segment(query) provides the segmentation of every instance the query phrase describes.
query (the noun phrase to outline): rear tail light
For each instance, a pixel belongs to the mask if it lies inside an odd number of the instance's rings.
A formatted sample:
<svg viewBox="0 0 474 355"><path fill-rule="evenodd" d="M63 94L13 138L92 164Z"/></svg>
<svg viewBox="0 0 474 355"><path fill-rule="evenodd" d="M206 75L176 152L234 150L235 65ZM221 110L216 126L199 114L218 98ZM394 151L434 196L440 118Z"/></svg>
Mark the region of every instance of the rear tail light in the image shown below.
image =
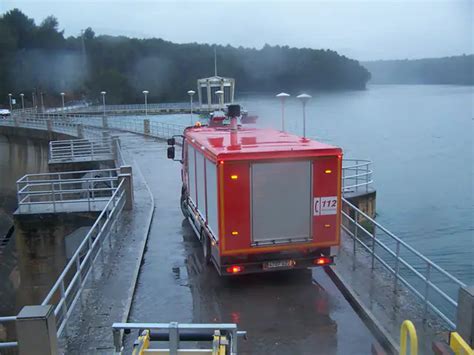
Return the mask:
<svg viewBox="0 0 474 355"><path fill-rule="evenodd" d="M244 270L244 266L234 265L233 266L227 267L226 270L228 273L235 274L240 273Z"/></svg>
<svg viewBox="0 0 474 355"><path fill-rule="evenodd" d="M333 261L331 257L327 257L321 256L323 257L319 257L315 259L314 258L313 264L319 266L323 266L327 265L332 264Z"/></svg>

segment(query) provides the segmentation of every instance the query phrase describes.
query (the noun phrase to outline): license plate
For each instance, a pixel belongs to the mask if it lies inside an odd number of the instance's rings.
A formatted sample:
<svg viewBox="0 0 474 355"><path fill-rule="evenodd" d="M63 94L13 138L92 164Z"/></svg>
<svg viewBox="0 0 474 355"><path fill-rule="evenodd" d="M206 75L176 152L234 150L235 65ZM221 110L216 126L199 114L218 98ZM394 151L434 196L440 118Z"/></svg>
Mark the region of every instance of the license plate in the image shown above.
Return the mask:
<svg viewBox="0 0 474 355"><path fill-rule="evenodd" d="M291 268L295 265L295 261L293 260L279 260L277 261L273 261L267 262L263 264L263 268L266 269L286 268Z"/></svg>

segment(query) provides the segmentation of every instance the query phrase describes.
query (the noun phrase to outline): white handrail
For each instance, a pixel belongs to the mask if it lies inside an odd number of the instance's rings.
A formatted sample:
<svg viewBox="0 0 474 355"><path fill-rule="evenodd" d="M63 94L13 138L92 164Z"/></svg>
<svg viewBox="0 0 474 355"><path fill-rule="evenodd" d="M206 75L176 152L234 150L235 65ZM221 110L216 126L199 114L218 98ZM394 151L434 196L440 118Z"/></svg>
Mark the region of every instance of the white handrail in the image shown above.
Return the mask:
<svg viewBox="0 0 474 355"><path fill-rule="evenodd" d="M398 281L402 282L410 291L422 300L424 309L423 318L427 316L427 310L430 309L444 321L450 328L455 328L455 312L457 305L456 296L450 296L448 291L443 290L441 283L435 284L433 272L435 271L449 280L451 289L455 289L466 286L465 284L432 261L395 235L343 197L341 228L353 239L353 251L356 255L356 245L360 245L371 257L373 269L376 260L394 276L394 293L398 286ZM380 247L385 253L389 255L392 260L387 259L383 253L377 252ZM422 290L413 279L420 279L423 285ZM406 270L403 274L399 268L402 264ZM417 265L415 261L421 262L421 266ZM424 269L424 274L419 269L420 267ZM418 260L411 260L414 256ZM437 297L432 296L433 291Z"/></svg>

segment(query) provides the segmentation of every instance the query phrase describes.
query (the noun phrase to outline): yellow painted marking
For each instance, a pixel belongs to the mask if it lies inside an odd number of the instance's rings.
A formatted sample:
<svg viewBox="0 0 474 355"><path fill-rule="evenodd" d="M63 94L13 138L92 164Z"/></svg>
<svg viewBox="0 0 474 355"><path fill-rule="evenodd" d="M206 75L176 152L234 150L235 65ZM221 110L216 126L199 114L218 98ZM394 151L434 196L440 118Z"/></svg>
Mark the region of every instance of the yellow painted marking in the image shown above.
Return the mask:
<svg viewBox="0 0 474 355"><path fill-rule="evenodd" d="M451 333L450 334L449 341L449 345L451 349L455 354L456 355L474 355L474 349L471 348L457 332L453 332Z"/></svg>

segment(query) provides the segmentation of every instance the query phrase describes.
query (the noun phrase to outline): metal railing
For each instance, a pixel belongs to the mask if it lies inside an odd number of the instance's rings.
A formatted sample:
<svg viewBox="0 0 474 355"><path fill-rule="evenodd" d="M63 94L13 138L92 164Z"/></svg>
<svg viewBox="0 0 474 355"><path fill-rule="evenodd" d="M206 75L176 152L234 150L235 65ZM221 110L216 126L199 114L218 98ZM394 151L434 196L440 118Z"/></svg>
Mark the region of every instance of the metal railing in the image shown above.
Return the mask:
<svg viewBox="0 0 474 355"><path fill-rule="evenodd" d="M107 125L105 128L102 116L93 116L82 114L68 114L64 118L56 114L45 113L26 115L21 122L23 126L27 126L32 128L47 129L47 122L51 120L54 131L58 131L59 126L67 128L63 133L70 133L72 129L77 130L77 125L82 125L83 129L93 132L92 136L97 136L101 134L96 128L105 129L110 128L122 131L137 133L164 139L168 138L174 135L182 134L186 127L185 125L153 121L148 119L150 126L146 127L145 118L133 118L107 117ZM16 124L12 118L5 120L0 120L0 124L5 121L4 125L13 126Z"/></svg>
<svg viewBox="0 0 474 355"><path fill-rule="evenodd" d="M433 262L396 236L348 201L343 198L341 228L353 239L353 252L355 257L357 250L356 245L360 245L370 256L371 269L375 268L377 262L393 276L393 283L394 293L398 292L399 283L405 285L407 289L420 299L423 305L423 318L425 320L429 309L444 321L451 329L455 328L457 301L457 293L460 287L464 288L465 284Z"/></svg>
<svg viewBox="0 0 474 355"><path fill-rule="evenodd" d="M89 199L105 195L109 195L98 217L83 241L45 299L41 304L48 304L48 302L55 304L55 314L58 319L58 336L62 332L82 289L88 275L94 262L101 250L104 239L108 236L110 243L111 237L111 232L116 225L119 215L124 208L125 200L124 184L118 181L116 175L118 169L97 170L106 176L99 177L91 175L95 171L79 171L44 174L31 174L18 181L20 185L18 198L23 206L36 199L40 202L59 201L73 202L81 194ZM0 119L0 125L12 127L23 127L57 132L77 136L79 125L69 119L57 119L58 115L41 114L25 111L15 117ZM81 127L85 137L102 137L102 130L89 125ZM32 200L23 194L32 187L27 185L41 186L41 184L51 187L45 191L30 191ZM4 341L0 343L0 349L18 347L18 341ZM1 316L0 324L7 324L16 321L17 316ZM116 146L117 160L120 164L124 163L118 140L115 140ZM96 184L108 183L110 179L113 186L101 187ZM77 174L90 174L85 178L76 179ZM71 186L64 188L68 184L77 184L71 193ZM46 193L42 201L38 195ZM87 180L85 186L83 180Z"/></svg>
<svg viewBox="0 0 474 355"><path fill-rule="evenodd" d="M143 330L150 331L157 331L166 332L169 345L168 354L178 354L178 349L180 349L180 340L181 342L180 332L185 334L191 332L196 338L195 342L201 341L210 335L211 341L217 330L219 335L227 336L229 349L225 353L231 355L236 355L238 352L238 338L242 337L246 338L247 332L238 330L237 325L233 323L184 323L172 322L170 323L114 323L112 326L115 350L118 353L122 351L122 346L121 335L123 331L129 332L133 330L141 331ZM208 354L209 352L203 349L198 352ZM153 334L150 340L155 341L159 339L153 339ZM187 336L192 338L192 335ZM196 351L190 350L194 353Z"/></svg>
<svg viewBox="0 0 474 355"><path fill-rule="evenodd" d="M178 102L176 103L172 103L150 104L150 103L146 105L146 109L149 113L151 111L174 110L183 110L188 111L190 108L190 102ZM145 112L145 104L126 104L122 105L105 105L105 112L107 113L120 111L135 112L133 111L141 112ZM91 106L77 108L75 112L104 112L104 105L93 105Z"/></svg>
<svg viewBox="0 0 474 355"><path fill-rule="evenodd" d="M145 119L137 118L136 119L130 118L127 119L114 117L108 117L107 124L108 128L116 129L117 130L136 133L164 139L166 139L174 135L181 135L186 127L185 125L161 122L149 120L149 125L145 124ZM76 115L71 118L73 122L82 124L85 126L98 127L103 128L103 123L102 118L94 117L90 117L82 115Z"/></svg>
<svg viewBox="0 0 474 355"><path fill-rule="evenodd" d="M55 173L29 174L25 175L16 182L17 188L18 212L22 213L41 212L41 206L46 207L52 207L52 212L67 211L68 206L72 204L82 204L81 210L86 211L95 211L107 201L114 194L118 187L117 169L105 169L101 170L76 171ZM97 203L101 203L98 207Z"/></svg>
<svg viewBox="0 0 474 355"><path fill-rule="evenodd" d="M369 192L369 186L373 183L371 166L372 162L370 160L354 159L343 159L342 173L342 177L343 193L356 193Z"/></svg>
<svg viewBox="0 0 474 355"><path fill-rule="evenodd" d="M57 333L58 337L61 335L78 299L93 265L103 246L104 241L108 236L109 246L111 243L111 234L115 227L119 216L125 205L125 188L124 181L121 181L91 228L59 276L52 288L42 302L41 305L54 305L54 312L56 317Z"/></svg>
<svg viewBox="0 0 474 355"><path fill-rule="evenodd" d="M7 342L0 342L0 349L4 348L14 348L18 346L18 342L16 341L11 341ZM5 324L13 322L15 322L17 318L16 316L4 316L0 317L0 324Z"/></svg>
<svg viewBox="0 0 474 355"><path fill-rule="evenodd" d="M82 131L84 137L101 137L102 135L101 131L96 128L89 126L82 127L68 119L57 119L57 116L53 116L48 114L22 114L22 116L4 119L0 119L0 125L11 127L18 127L42 130L47 131L51 131L70 135L79 136L79 131Z"/></svg>
<svg viewBox="0 0 474 355"><path fill-rule="evenodd" d="M103 138L101 139L83 139L67 140L49 141L49 162L52 163L85 161L108 160L114 160L114 152L112 138Z"/></svg>

